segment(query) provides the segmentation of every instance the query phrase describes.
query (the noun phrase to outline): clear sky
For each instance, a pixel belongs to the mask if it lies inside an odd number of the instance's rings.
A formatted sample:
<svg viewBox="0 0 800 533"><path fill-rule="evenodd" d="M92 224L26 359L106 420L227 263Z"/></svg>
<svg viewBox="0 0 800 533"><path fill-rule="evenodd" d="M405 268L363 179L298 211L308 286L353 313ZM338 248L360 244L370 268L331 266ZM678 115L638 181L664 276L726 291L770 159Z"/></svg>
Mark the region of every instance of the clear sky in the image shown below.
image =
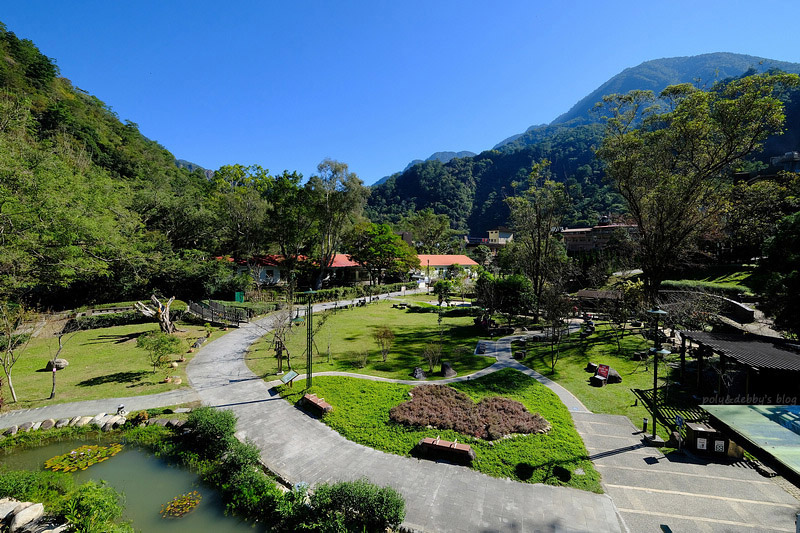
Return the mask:
<svg viewBox="0 0 800 533"><path fill-rule="evenodd" d="M342 160L368 184L405 167L412 159L423 159L437 151L482 151L534 124L548 123L618 72L651 59L715 52L734 52L800 63L800 33L795 28L795 1L561 1L461 1L369 0L224 1L220 0L86 1L9 0L0 7L0 20L20 37L33 40L44 54L55 59L63 76L111 106L122 119L138 123L143 134L161 143L176 156L214 170L223 164L258 164L277 174L287 168L310 176L323 158Z"/></svg>

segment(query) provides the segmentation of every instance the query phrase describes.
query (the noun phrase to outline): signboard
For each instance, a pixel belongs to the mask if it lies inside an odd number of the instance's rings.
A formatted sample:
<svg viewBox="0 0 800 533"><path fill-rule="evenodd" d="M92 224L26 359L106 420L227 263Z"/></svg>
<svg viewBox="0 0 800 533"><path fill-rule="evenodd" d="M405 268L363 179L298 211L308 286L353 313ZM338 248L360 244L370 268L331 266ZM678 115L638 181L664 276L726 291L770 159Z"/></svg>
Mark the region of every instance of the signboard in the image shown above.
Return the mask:
<svg viewBox="0 0 800 533"><path fill-rule="evenodd" d="M289 383L299 375L296 371L292 370L280 378L281 382L285 384Z"/></svg>
<svg viewBox="0 0 800 533"><path fill-rule="evenodd" d="M608 378L609 370L609 366L607 365L599 365L596 374L597 375L604 378Z"/></svg>
<svg viewBox="0 0 800 533"><path fill-rule="evenodd" d="M724 453L725 451L725 441L721 440L715 440L714 443L714 451L720 453Z"/></svg>
<svg viewBox="0 0 800 533"><path fill-rule="evenodd" d="M697 438L697 449L700 450L706 450L707 448L707 439L703 438Z"/></svg>

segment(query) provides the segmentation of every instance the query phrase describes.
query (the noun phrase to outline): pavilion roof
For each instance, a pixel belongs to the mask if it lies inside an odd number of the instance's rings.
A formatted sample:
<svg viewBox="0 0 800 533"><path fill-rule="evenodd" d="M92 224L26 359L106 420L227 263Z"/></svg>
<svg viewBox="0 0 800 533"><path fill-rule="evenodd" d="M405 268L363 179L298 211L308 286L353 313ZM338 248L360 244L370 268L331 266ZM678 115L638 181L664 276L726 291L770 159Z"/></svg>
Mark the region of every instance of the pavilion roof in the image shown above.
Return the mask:
<svg viewBox="0 0 800 533"><path fill-rule="evenodd" d="M740 363L754 368L793 371L800 371L800 346L785 339L751 334L725 333L714 333L694 331L680 331L681 335L701 345L707 346L715 352L730 357Z"/></svg>

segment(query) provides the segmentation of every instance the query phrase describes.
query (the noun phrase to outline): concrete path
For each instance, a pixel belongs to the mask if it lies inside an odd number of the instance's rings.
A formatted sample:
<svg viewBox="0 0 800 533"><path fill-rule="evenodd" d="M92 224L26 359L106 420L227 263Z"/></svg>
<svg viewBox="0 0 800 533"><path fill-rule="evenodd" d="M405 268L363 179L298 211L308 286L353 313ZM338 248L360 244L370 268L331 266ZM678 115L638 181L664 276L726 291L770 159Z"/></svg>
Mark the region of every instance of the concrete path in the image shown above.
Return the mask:
<svg viewBox="0 0 800 533"><path fill-rule="evenodd" d="M205 405L232 410L239 419L237 437L251 440L260 448L264 463L279 476L290 483L305 482L312 484L365 477L376 484L395 487L406 500L406 527L419 531L444 532L507 531L526 532L530 531L619 532L622 528L610 497L578 490L544 485L519 483L487 476L464 467L391 455L348 441L316 419L310 417L283 400L247 368L243 359L246 349L269 329L269 320L265 319L224 336L203 347L187 367L187 376Z"/></svg>
<svg viewBox="0 0 800 533"><path fill-rule="evenodd" d="M795 533L795 514L800 508L800 503L777 484L740 463L732 465L708 462L687 454L672 453L666 456L657 449L646 447L641 442L642 435L626 416L583 413L573 413L573 418L596 468L601 473L603 488L613 500L631 532L651 531L736 533L779 532Z"/></svg>
<svg viewBox="0 0 800 533"><path fill-rule="evenodd" d="M176 405L200 400L196 392L191 389L181 389L152 395L113 398L57 404L34 408L11 411L0 415L0 429L28 422L37 422L51 418L55 420L77 416L94 416L102 412L109 413L115 413L119 404L123 404L128 412L146 409Z"/></svg>

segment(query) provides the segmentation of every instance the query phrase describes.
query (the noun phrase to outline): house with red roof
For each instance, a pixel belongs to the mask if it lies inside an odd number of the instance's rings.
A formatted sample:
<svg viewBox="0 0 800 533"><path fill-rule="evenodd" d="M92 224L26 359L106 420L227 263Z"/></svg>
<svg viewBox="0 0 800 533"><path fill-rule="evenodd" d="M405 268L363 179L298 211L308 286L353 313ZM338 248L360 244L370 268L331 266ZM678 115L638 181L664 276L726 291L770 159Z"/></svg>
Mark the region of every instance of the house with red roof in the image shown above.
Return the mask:
<svg viewBox="0 0 800 533"><path fill-rule="evenodd" d="M458 265L465 268L469 273L479 264L467 256L462 254L443 254L439 255L417 254L420 261L420 267L416 274L422 275L430 279L434 279L442 277L446 274L448 269L454 265Z"/></svg>

